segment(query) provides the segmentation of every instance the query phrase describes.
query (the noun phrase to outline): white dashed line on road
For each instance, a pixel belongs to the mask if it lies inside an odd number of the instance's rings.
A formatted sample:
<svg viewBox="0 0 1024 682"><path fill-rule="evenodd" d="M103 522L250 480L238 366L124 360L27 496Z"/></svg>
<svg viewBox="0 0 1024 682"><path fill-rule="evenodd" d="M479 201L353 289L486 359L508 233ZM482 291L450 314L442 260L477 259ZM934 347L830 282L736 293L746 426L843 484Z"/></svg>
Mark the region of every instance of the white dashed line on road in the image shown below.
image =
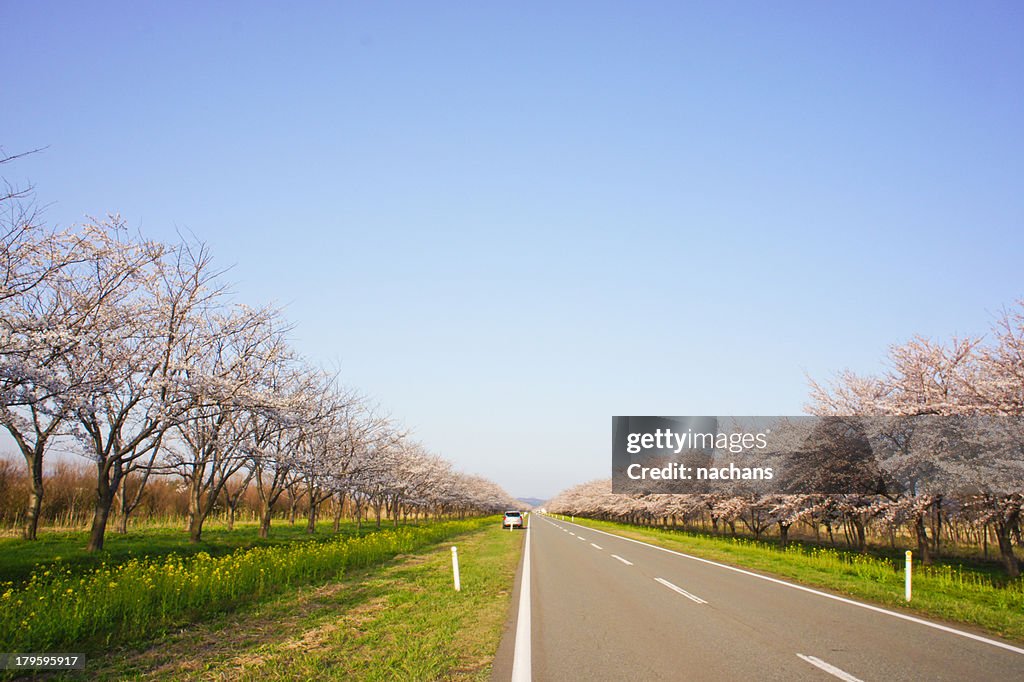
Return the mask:
<svg viewBox="0 0 1024 682"><path fill-rule="evenodd" d="M656 581L665 586L699 604L706 604L708 602L692 594L668 581L661 578L655 578Z"/></svg>
<svg viewBox="0 0 1024 682"><path fill-rule="evenodd" d="M816 657L799 654L795 654L800 658L824 671L845 682L863 682L862 680Z"/></svg>
<svg viewBox="0 0 1024 682"><path fill-rule="evenodd" d="M1023 648L913 616L825 592L801 585L707 559L669 549L602 530L591 528L590 530L628 542L648 547L653 549L724 569L741 574L857 607L911 622L1004 649L1019 654L1024 654Z"/></svg>
<svg viewBox="0 0 1024 682"><path fill-rule="evenodd" d="M612 557L625 564L631 566L633 565L633 563L617 555L613 554Z"/></svg>
<svg viewBox="0 0 1024 682"><path fill-rule="evenodd" d="M593 547L599 550L603 550L603 548L594 543L590 543L592 547Z"/></svg>

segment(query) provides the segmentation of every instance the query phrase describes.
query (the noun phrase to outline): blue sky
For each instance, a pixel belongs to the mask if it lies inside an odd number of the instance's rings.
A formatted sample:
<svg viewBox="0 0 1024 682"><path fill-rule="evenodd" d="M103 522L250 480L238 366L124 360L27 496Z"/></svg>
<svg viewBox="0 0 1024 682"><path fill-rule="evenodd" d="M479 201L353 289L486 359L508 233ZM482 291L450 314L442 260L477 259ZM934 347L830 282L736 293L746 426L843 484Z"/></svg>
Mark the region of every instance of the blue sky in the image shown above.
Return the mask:
<svg viewBox="0 0 1024 682"><path fill-rule="evenodd" d="M938 337L986 330L995 311L1024 294L1024 7L1019 3L571 3L303 3L298 7L266 3L21 3L0 1L0 53L7 68L0 83L0 145L9 153L48 145L47 150L4 170L9 180L34 183L49 221L62 226L117 210L149 236L170 239L181 229L209 242L242 301L282 303L296 326L294 344L315 361L331 365L460 467L492 478L517 495L549 496L572 484L609 475L611 414L785 414L803 411L806 374L823 378L844 367L877 372L888 345L918 333Z"/></svg>

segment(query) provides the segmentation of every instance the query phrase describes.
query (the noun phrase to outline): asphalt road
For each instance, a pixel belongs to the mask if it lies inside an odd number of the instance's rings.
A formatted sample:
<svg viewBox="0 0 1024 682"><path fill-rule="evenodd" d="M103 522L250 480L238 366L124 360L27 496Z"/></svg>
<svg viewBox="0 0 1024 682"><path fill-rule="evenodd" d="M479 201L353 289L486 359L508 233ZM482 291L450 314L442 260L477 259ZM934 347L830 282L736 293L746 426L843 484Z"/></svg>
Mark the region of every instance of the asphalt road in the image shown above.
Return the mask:
<svg viewBox="0 0 1024 682"><path fill-rule="evenodd" d="M513 611L495 661L492 680L510 681L518 654L520 679L564 682L576 680L865 680L1024 680L1024 648L957 626L944 626L991 641L981 641L860 605L674 553L539 514L531 514L528 542L530 547L529 646L515 640L522 584L522 566L513 601Z"/></svg>

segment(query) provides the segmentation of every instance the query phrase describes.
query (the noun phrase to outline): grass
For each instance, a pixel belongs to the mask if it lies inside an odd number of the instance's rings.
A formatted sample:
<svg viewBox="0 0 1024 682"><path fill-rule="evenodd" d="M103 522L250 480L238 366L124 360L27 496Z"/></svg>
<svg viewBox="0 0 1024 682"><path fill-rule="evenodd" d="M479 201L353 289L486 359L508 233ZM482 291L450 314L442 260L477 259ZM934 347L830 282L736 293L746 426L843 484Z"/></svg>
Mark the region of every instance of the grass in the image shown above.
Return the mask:
<svg viewBox="0 0 1024 682"><path fill-rule="evenodd" d="M846 551L794 544L784 549L775 544L746 539L715 536L587 519L576 517L576 523L649 542L656 545L727 564L751 569L901 610L981 627L993 634L1024 642L1024 581L1019 579L1011 582L994 580L988 573L950 565L927 567L915 563L913 575L913 599L909 605L904 599L904 576L902 562Z"/></svg>
<svg viewBox="0 0 1024 682"><path fill-rule="evenodd" d="M106 534L104 551L92 554L85 551L89 534L85 531L42 531L37 540L29 542L18 538L0 538L0 582L24 583L34 574L61 566L75 572L83 572L104 565L113 565L144 557L157 558L173 554L184 557L205 553L211 556L223 556L238 550L281 545L299 541L325 541L336 537L331 523L320 524L316 533L307 534L305 521L296 524L280 523L272 525L269 538L258 538L259 523L237 523L230 532L223 523L209 522L203 532L203 541L192 545L180 523L132 528L124 535L110 531ZM375 531L373 524L363 524L362 533L357 532L355 522L343 522L338 533L346 537Z"/></svg>
<svg viewBox="0 0 1024 682"><path fill-rule="evenodd" d="M166 636L158 645L136 649L123 648L89 660L87 674L90 680L164 679L231 680L487 680L509 605L523 534L501 532L496 521L458 538L462 592L452 590L450 541L415 555L401 555L380 566L355 571L325 585L299 588ZM80 679L69 674L64 679Z"/></svg>
<svg viewBox="0 0 1024 682"><path fill-rule="evenodd" d="M42 651L73 650L87 653L101 650L111 643L143 639L164 633L176 627L294 587L341 576L347 570L364 567L496 521L492 519L473 519L378 531L361 537L339 536L326 542L294 542L289 544L238 550L218 558L202 552L188 558L173 554L157 559L132 559L117 565L101 565L84 573L58 566L32 575L25 584L0 586L0 651Z"/></svg>

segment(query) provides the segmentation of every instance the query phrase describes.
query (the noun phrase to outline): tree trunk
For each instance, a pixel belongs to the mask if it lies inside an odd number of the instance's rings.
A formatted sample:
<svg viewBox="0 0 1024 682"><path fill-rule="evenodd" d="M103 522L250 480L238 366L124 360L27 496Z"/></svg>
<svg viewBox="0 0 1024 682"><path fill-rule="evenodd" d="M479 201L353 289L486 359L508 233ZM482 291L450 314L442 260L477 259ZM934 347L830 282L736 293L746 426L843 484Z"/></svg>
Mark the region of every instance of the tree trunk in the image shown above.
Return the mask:
<svg viewBox="0 0 1024 682"><path fill-rule="evenodd" d="M264 508L261 513L260 522L259 537L264 538L268 538L271 524L271 520L272 514L270 508Z"/></svg>
<svg viewBox="0 0 1024 682"><path fill-rule="evenodd" d="M916 515L914 527L919 553L923 565L930 565L932 562L929 549L929 540L923 512Z"/></svg>
<svg viewBox="0 0 1024 682"><path fill-rule="evenodd" d="M201 542L202 528L204 519L204 515L200 513L190 514L189 523L189 537L190 543L196 544Z"/></svg>
<svg viewBox="0 0 1024 682"><path fill-rule="evenodd" d="M778 522L779 529L780 535L780 544L782 548L787 547L789 539L788 536L790 524L781 522Z"/></svg>
<svg viewBox="0 0 1024 682"><path fill-rule="evenodd" d="M1020 574L1019 562L1013 551L1013 545L1011 536L1012 528L1016 519L1014 518L1007 520L1001 518L996 521L995 528L1000 554L1007 572L1008 577L1013 578L1017 578ZM1016 517L1015 513L1012 517Z"/></svg>
<svg viewBox="0 0 1024 682"><path fill-rule="evenodd" d="M335 533L340 532L340 524L344 511L345 504L347 496L347 493L343 491L339 493L338 503L338 507L336 511L335 522Z"/></svg>
<svg viewBox="0 0 1024 682"><path fill-rule="evenodd" d="M22 536L25 540L36 540L44 491L43 485L42 456L35 456L30 463L31 475L31 484Z"/></svg>
<svg viewBox="0 0 1024 682"><path fill-rule="evenodd" d="M306 521L306 532L309 532L309 534L313 534L313 532L316 532L316 505L309 503L309 520Z"/></svg>
<svg viewBox="0 0 1024 682"><path fill-rule="evenodd" d="M202 526L206 516L203 512L201 482L201 473L196 473L193 477L193 481L190 490L187 523L187 528L189 535L190 543L197 543L201 542Z"/></svg>
<svg viewBox="0 0 1024 682"><path fill-rule="evenodd" d="M858 516L852 521L856 532L857 550L861 553L866 553L866 530L864 521Z"/></svg>
<svg viewBox="0 0 1024 682"><path fill-rule="evenodd" d="M311 496L306 532L309 534L315 533L315 530L318 512L318 504L314 503Z"/></svg>
<svg viewBox="0 0 1024 682"><path fill-rule="evenodd" d="M109 491L109 485L103 485L104 490L98 490L96 506L94 512L87 551L91 553L101 551L104 545L104 540L106 527L113 502L113 496Z"/></svg>

